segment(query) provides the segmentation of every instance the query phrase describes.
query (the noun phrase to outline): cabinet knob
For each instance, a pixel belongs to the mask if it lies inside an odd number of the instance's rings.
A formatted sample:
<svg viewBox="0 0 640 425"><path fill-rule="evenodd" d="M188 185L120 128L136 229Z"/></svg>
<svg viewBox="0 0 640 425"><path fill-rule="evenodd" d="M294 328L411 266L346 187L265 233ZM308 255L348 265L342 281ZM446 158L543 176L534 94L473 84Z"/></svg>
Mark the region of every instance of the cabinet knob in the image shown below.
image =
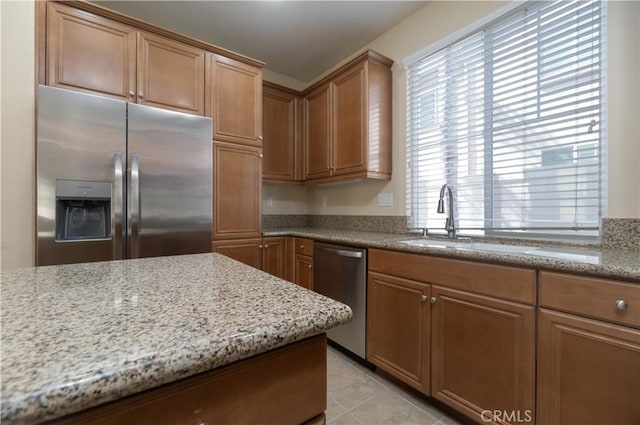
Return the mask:
<svg viewBox="0 0 640 425"><path fill-rule="evenodd" d="M621 299L619 299L614 302L614 304L616 309L619 310L623 311L627 309L628 308L628 304L625 300Z"/></svg>
<svg viewBox="0 0 640 425"><path fill-rule="evenodd" d="M262 245L258 245L259 250L260 249L263 249L265 247Z"/></svg>
<svg viewBox="0 0 640 425"><path fill-rule="evenodd" d="M430 300L431 304L436 304L437 300L437 298L435 297L431 297Z"/></svg>
<svg viewBox="0 0 640 425"><path fill-rule="evenodd" d="M423 294L422 296L421 294L421 300L422 302L426 302L428 298L427 296Z"/></svg>
<svg viewBox="0 0 640 425"><path fill-rule="evenodd" d="M300 249L304 249L304 245L302 243L300 246Z"/></svg>
<svg viewBox="0 0 640 425"><path fill-rule="evenodd" d="M135 92L133 91L129 91L129 96L133 98L135 96Z"/></svg>
<svg viewBox="0 0 640 425"><path fill-rule="evenodd" d="M139 91L138 96L141 100L142 99L144 98L143 94L144 93L140 92Z"/></svg>
<svg viewBox="0 0 640 425"><path fill-rule="evenodd" d="M258 155L259 158L263 158L263 154L261 153L259 154Z"/></svg>
<svg viewBox="0 0 640 425"><path fill-rule="evenodd" d="M312 265L310 263L308 266L308 269L312 269Z"/></svg>
<svg viewBox="0 0 640 425"><path fill-rule="evenodd" d="M268 248L268 244L264 244L263 247L263 248L267 249Z"/></svg>
<svg viewBox="0 0 640 425"><path fill-rule="evenodd" d="M331 168L328 164L327 169L328 170L332 169Z"/></svg>
<svg viewBox="0 0 640 425"><path fill-rule="evenodd" d="M257 139L261 141L263 140L263 136L258 136Z"/></svg>

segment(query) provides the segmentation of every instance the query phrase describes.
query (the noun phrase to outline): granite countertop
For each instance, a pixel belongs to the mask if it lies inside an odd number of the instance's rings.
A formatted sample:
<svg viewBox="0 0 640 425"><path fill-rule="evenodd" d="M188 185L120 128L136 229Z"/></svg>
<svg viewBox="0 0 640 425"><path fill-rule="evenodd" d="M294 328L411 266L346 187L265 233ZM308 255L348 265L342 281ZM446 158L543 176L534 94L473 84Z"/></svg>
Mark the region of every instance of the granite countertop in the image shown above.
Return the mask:
<svg viewBox="0 0 640 425"><path fill-rule="evenodd" d="M318 294L218 254L199 254L178 256L30 268L1 273L1 303L2 323L1 346L1 420L3 424L32 423L59 417L240 360L322 332L348 322L352 316L349 307Z"/></svg>
<svg viewBox="0 0 640 425"><path fill-rule="evenodd" d="M580 273L599 277L620 279L640 282L640 251L633 249L623 249L607 248L594 245L587 247L566 246L555 244L548 245L526 241L526 245L534 246L548 249L548 255L540 256L512 253L489 252L470 249L460 250L451 248L408 245L399 241L420 238L405 234L400 235L396 234L352 231L322 228L307 227L299 228L270 229L263 231L263 236L294 236L308 238L319 241L371 248L377 248L468 260L482 261L554 271ZM517 241L522 244L523 240Z"/></svg>

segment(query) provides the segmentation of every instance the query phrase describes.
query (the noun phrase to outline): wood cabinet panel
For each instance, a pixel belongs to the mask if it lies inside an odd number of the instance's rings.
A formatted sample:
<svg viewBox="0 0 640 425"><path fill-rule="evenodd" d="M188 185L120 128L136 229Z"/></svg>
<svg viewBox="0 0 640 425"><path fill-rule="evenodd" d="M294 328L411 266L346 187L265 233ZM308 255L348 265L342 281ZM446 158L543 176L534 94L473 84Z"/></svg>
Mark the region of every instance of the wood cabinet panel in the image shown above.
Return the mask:
<svg viewBox="0 0 640 425"><path fill-rule="evenodd" d="M215 141L213 149L213 227L212 231L214 240L225 239L235 239L261 237L261 167L260 148Z"/></svg>
<svg viewBox="0 0 640 425"><path fill-rule="evenodd" d="M137 102L152 106L176 110L198 115L204 115L205 109L204 101L205 97L205 51L191 46L149 33L140 32L138 36L138 85Z"/></svg>
<svg viewBox="0 0 640 425"><path fill-rule="evenodd" d="M536 301L536 271L529 269L450 259L375 249L369 249L369 268L374 271L424 282L438 284L500 298L535 305Z"/></svg>
<svg viewBox="0 0 640 425"><path fill-rule="evenodd" d="M263 247L263 254L262 269L266 272L278 277L285 279L285 265L286 261L285 252L285 238L281 237L272 237L268 238L263 238L262 249Z"/></svg>
<svg viewBox="0 0 640 425"><path fill-rule="evenodd" d="M47 85L76 90L92 92L102 95L127 100L131 99L129 93L135 93L136 87L136 29L93 14L75 9L59 3L47 2L47 39L46 43L47 69Z"/></svg>
<svg viewBox="0 0 640 425"><path fill-rule="evenodd" d="M541 309L539 316L538 381L538 423L548 425L640 424L640 331L566 314Z"/></svg>
<svg viewBox="0 0 640 425"><path fill-rule="evenodd" d="M172 383L52 422L57 424L72 425L88 424L95 425L151 425L162 424L171 425L194 424L318 424L318 418L323 418L326 407L326 335L322 334L242 361Z"/></svg>
<svg viewBox="0 0 640 425"><path fill-rule="evenodd" d="M391 107L392 97L391 66L393 62L389 59L372 51L368 50L315 84L305 91L305 178L311 182L338 181L360 178L391 179Z"/></svg>
<svg viewBox="0 0 640 425"><path fill-rule="evenodd" d="M330 176L330 161L331 125L330 118L331 114L330 85L328 84L320 87L305 97L305 179L311 179Z"/></svg>
<svg viewBox="0 0 640 425"><path fill-rule="evenodd" d="M333 109L334 134L333 165L332 174L337 175L366 170L366 155L366 141L367 131L365 123L366 119L367 95L365 84L365 63L361 63L356 67L335 79L333 83L333 97L334 105Z"/></svg>
<svg viewBox="0 0 640 425"><path fill-rule="evenodd" d="M209 70L211 91L209 103L210 113L213 119L213 139L218 140L260 146L262 145L262 74L261 69L219 55L209 54Z"/></svg>
<svg viewBox="0 0 640 425"><path fill-rule="evenodd" d="M263 87L263 152L264 156L263 167L263 180L270 182L294 182L299 179L297 171L299 160L299 147L298 122L299 118L298 107L300 103L298 96L283 89L265 83Z"/></svg>
<svg viewBox="0 0 640 425"><path fill-rule="evenodd" d="M482 423L482 410L518 412L521 419L528 415L533 418L535 409L535 307L509 302L433 285L432 292L435 302L432 306L432 369L431 394L435 398Z"/></svg>
<svg viewBox="0 0 640 425"><path fill-rule="evenodd" d="M539 275L539 283L540 305L547 307L597 318L640 328L640 285L604 279L578 276L561 273L555 273L542 271ZM616 301L623 301L626 305L624 309L616 309Z"/></svg>
<svg viewBox="0 0 640 425"><path fill-rule="evenodd" d="M313 256L314 241L311 239L303 238L299 238L295 237L295 244L294 248L296 253L299 254L309 256Z"/></svg>
<svg viewBox="0 0 640 425"><path fill-rule="evenodd" d="M430 302L430 286L423 283L377 273L369 272L367 286L367 359L381 369L426 394L430 394Z"/></svg>
<svg viewBox="0 0 640 425"><path fill-rule="evenodd" d="M258 269L262 269L263 263L262 239L242 239L238 240L218 241L212 242L212 251L229 257L248 265Z"/></svg>
<svg viewBox="0 0 640 425"><path fill-rule="evenodd" d="M294 260L294 283L311 290L313 289L313 258L305 255L296 254Z"/></svg>

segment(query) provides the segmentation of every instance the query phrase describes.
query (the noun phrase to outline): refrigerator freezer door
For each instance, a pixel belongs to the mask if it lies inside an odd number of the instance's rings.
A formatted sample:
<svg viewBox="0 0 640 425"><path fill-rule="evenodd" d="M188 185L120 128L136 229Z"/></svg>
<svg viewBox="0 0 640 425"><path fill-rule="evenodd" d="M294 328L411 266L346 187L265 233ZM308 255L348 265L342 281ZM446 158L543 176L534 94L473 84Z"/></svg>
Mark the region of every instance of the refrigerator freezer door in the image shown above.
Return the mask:
<svg viewBox="0 0 640 425"><path fill-rule="evenodd" d="M128 104L128 226L129 230L128 253L130 258L211 252L212 190L212 160L211 119L135 104Z"/></svg>
<svg viewBox="0 0 640 425"><path fill-rule="evenodd" d="M126 102L45 86L38 86L37 147L37 265L44 265L98 261L121 258L125 240L122 220L123 190L118 176L119 158L126 159ZM101 234L95 238L76 235L72 238L65 238L62 232L56 230L56 223L75 226L78 231L91 228L87 219L104 226L106 234L93 230L88 235ZM106 188L101 191L100 200L92 196L97 187ZM60 197L55 195L60 190Z"/></svg>

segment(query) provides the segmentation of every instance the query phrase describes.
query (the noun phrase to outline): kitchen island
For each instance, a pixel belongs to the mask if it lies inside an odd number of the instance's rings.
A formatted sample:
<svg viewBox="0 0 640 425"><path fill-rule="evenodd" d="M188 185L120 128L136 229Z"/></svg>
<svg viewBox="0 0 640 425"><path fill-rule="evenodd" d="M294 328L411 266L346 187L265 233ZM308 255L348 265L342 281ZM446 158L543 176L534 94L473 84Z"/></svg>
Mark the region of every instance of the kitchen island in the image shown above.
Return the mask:
<svg viewBox="0 0 640 425"><path fill-rule="evenodd" d="M185 379L227 367L270 351L308 342L298 342L350 321L351 313L349 307L218 254L190 255L31 268L2 273L1 293L2 333L1 348L2 424L37 423L65 416Z"/></svg>

